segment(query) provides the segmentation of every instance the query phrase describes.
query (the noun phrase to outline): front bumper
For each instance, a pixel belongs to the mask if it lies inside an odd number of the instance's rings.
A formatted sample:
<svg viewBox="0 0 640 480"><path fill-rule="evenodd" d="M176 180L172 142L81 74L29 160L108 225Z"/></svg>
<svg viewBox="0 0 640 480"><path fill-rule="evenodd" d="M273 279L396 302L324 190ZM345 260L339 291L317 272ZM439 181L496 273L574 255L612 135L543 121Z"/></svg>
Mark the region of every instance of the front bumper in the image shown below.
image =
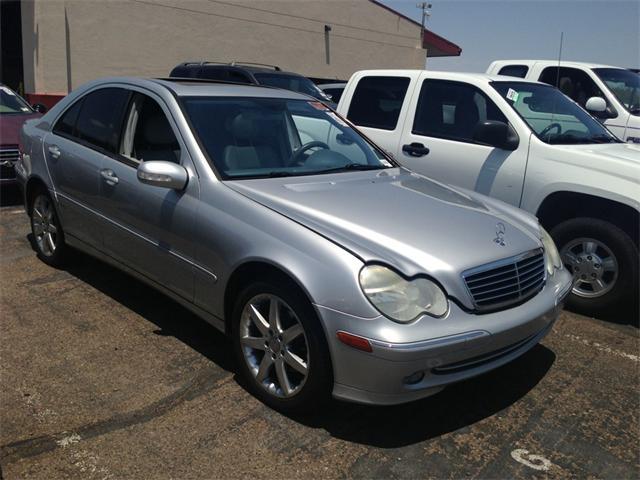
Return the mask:
<svg viewBox="0 0 640 480"><path fill-rule="evenodd" d="M355 317L320 306L316 306L325 326L334 369L334 397L360 403L388 405L407 402L437 393L447 385L487 372L511 361L535 346L548 333L561 310L563 301L571 290L572 278L565 269L548 278L543 290L524 304L503 311L480 315L470 314L453 303L447 316L441 319L424 317L413 324L406 325L395 323L382 316L370 319ZM372 347L372 353L360 351L341 343L336 337L336 331L344 331L369 339ZM407 332L422 332L421 336L415 336L412 341L407 341Z"/></svg>

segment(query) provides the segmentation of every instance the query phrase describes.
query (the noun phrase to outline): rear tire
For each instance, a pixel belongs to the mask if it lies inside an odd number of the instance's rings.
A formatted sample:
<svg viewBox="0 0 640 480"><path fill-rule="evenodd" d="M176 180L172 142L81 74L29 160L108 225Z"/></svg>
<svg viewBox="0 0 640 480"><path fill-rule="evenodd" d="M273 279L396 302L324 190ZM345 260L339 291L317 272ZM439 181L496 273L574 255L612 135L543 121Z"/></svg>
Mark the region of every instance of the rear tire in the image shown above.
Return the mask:
<svg viewBox="0 0 640 480"><path fill-rule="evenodd" d="M29 206L30 220L33 242L33 246L36 251L39 258L48 265L55 267L60 267L65 263L67 255L68 249L65 243L64 234L61 224L52 199L48 192L43 188L39 188L31 198Z"/></svg>
<svg viewBox="0 0 640 480"><path fill-rule="evenodd" d="M582 217L565 221L553 228L551 235L556 243L566 267L574 276L574 286L571 294L567 300L568 307L588 315L607 315L617 308L630 306L638 292L639 260L638 249L629 235L617 226L609 222L594 218Z"/></svg>
<svg viewBox="0 0 640 480"><path fill-rule="evenodd" d="M303 413L318 409L330 399L333 382L332 368L325 336L316 313L308 299L292 281L277 276L250 284L237 295L233 313L232 337L240 374L246 382L248 390L255 396L273 409L288 413Z"/></svg>

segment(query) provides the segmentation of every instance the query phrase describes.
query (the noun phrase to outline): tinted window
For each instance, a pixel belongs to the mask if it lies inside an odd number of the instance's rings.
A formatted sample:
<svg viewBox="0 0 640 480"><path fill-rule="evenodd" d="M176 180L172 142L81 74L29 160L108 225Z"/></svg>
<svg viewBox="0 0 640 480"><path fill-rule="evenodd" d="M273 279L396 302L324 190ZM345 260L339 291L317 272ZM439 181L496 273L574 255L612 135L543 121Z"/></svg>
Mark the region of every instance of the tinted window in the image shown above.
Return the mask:
<svg viewBox="0 0 640 480"><path fill-rule="evenodd" d="M623 106L633 115L640 115L640 75L634 72L627 70L615 68L597 68L593 70L609 89Z"/></svg>
<svg viewBox="0 0 640 480"><path fill-rule="evenodd" d="M507 123L507 120L497 106L477 88L468 84L436 80L425 80L422 86L414 120L412 132L415 134L449 139L468 142L472 142L474 131L479 122L491 120Z"/></svg>
<svg viewBox="0 0 640 480"><path fill-rule="evenodd" d="M76 127L76 136L82 140L111 152L116 152L122 124L122 120L129 96L129 92L123 89L115 88L104 88L91 93L84 97Z"/></svg>
<svg viewBox="0 0 640 480"><path fill-rule="evenodd" d="M575 68L561 67L546 67L543 71L540 77L540 81L557 87L566 95L584 108L588 99L595 96L605 98L602 92L586 72Z"/></svg>
<svg viewBox="0 0 640 480"><path fill-rule="evenodd" d="M194 66L178 66L173 69L170 74L170 77L187 78L192 78L196 77L200 67Z"/></svg>
<svg viewBox="0 0 640 480"><path fill-rule="evenodd" d="M249 77L245 74L239 71L233 70L229 70L228 73L228 77L229 81L241 83L253 83Z"/></svg>
<svg viewBox="0 0 640 480"><path fill-rule="evenodd" d="M344 87L341 87L337 88L327 88L323 89L324 92L331 96L331 100L336 103L338 103L344 91Z"/></svg>
<svg viewBox="0 0 640 480"><path fill-rule="evenodd" d="M78 115L82 105L83 100L81 98L63 114L54 127L53 130L54 133L61 134L69 136L75 136L75 128Z"/></svg>
<svg viewBox="0 0 640 480"><path fill-rule="evenodd" d="M525 78L529 68L525 65L509 65L500 69L498 73L499 75L510 76L514 77Z"/></svg>
<svg viewBox="0 0 640 480"><path fill-rule="evenodd" d="M305 77L297 75L278 73L263 73L259 72L254 74L254 76L260 84L276 87L306 94L322 100L328 100L328 98L312 81Z"/></svg>
<svg viewBox="0 0 640 480"><path fill-rule="evenodd" d="M359 81L351 101L347 117L357 125L388 130L395 130L410 79L405 77L364 77Z"/></svg>

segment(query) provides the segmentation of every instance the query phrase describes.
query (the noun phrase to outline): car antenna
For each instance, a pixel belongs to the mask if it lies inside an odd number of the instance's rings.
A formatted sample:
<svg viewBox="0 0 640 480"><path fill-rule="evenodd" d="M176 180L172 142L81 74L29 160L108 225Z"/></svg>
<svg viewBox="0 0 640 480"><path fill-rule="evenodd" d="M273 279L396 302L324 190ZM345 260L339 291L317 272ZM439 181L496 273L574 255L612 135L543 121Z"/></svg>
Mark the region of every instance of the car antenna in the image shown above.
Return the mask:
<svg viewBox="0 0 640 480"><path fill-rule="evenodd" d="M556 83L555 85L556 89L559 89L560 69L562 53L563 41L563 36L564 32L561 32L560 38L558 58L558 64L556 76ZM552 112L551 123L549 124L553 124L555 120L556 110L556 100L554 99Z"/></svg>

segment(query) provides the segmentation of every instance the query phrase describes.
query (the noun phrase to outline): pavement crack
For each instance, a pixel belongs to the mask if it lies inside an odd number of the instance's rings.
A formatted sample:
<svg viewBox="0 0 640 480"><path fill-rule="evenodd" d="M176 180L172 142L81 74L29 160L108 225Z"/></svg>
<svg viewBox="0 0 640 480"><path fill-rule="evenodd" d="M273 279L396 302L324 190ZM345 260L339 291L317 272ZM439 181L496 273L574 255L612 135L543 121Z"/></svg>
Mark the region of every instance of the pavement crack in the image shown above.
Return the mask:
<svg viewBox="0 0 640 480"><path fill-rule="evenodd" d="M140 409L116 415L107 419L73 429L74 438L79 438L83 441L132 426L143 424L163 415L175 408L185 401L192 400L231 380L233 376L226 376L221 383L220 371L212 368L206 368L200 372L176 391ZM10 464L22 459L36 456L65 446L69 443L64 440L69 438L69 430L54 434L46 435L12 442L0 447L0 459L3 465Z"/></svg>

